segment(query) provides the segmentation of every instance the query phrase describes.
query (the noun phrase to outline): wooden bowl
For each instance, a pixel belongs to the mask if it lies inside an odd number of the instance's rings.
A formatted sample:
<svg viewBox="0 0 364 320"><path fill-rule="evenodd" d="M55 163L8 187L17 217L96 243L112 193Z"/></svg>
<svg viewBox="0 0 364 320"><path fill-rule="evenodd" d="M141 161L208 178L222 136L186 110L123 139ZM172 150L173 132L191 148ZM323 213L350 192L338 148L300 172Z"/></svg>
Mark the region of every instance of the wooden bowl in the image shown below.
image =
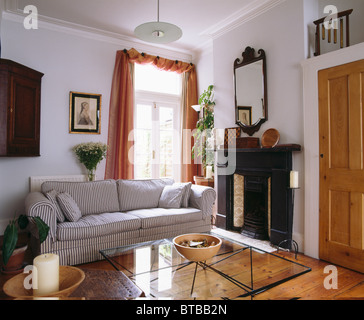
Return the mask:
<svg viewBox="0 0 364 320"><path fill-rule="evenodd" d="M181 235L174 238L173 241L175 247L179 254L185 258L190 261L198 262L201 261L205 261L211 258L216 255L220 248L222 243L221 239L217 237L211 235L203 234L184 234L186 235ZM211 245L208 247L197 248L195 247L187 247L180 244L186 241L202 241L205 239L207 240L208 244L215 243L215 245Z"/></svg>
<svg viewBox="0 0 364 320"><path fill-rule="evenodd" d="M85 277L84 272L80 269L75 267L69 266L59 266L59 291L48 294L42 297L67 297L81 284ZM33 289L25 289L24 284L24 279L31 274L22 273L13 277L6 282L3 287L3 290L8 296L16 298L29 298L33 297L35 298L43 296L33 296Z"/></svg>

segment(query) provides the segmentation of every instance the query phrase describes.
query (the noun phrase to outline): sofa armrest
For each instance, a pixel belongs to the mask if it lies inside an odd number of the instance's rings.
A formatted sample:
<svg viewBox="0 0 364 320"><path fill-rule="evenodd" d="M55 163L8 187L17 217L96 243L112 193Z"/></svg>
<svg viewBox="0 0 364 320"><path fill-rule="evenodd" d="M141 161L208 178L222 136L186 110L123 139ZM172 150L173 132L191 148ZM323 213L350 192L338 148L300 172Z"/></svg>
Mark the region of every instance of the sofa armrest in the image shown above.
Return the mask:
<svg viewBox="0 0 364 320"><path fill-rule="evenodd" d="M27 216L34 217L40 217L50 228L48 236L46 241L50 239L55 242L56 236L57 221L56 216L55 209L52 203L40 192L33 192L28 194L25 200L25 211ZM34 228L31 227L30 230L31 234L37 238L38 238L38 235Z"/></svg>
<svg viewBox="0 0 364 320"><path fill-rule="evenodd" d="M190 206L201 210L203 217L206 218L210 216L212 216L213 210L213 206L215 202L216 198L216 192L213 188L199 185L192 184L190 197L189 204Z"/></svg>

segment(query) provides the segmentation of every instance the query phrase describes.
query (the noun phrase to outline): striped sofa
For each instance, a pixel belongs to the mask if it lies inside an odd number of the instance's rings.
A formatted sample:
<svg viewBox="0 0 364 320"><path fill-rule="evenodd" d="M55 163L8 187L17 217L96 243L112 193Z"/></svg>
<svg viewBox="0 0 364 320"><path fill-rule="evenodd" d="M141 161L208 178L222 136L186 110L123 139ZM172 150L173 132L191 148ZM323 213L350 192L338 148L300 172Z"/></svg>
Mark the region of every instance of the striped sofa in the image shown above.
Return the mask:
<svg viewBox="0 0 364 320"><path fill-rule="evenodd" d="M47 181L42 184L41 192L30 192L25 199L25 208L27 216L39 216L49 225L50 229L47 240L40 244L37 238L37 232L32 231L31 244L34 254L53 253L59 254L61 265L75 265L103 259L98 250L153 240L172 237L183 233L206 232L211 230L212 209L216 196L215 189L192 184L184 205L178 208L164 208L159 206L159 200L165 186L175 185L172 179L151 179L149 180L105 180L89 182L79 182ZM57 203L48 197L53 192L70 195L79 209L81 216L77 221L69 221L57 215Z"/></svg>

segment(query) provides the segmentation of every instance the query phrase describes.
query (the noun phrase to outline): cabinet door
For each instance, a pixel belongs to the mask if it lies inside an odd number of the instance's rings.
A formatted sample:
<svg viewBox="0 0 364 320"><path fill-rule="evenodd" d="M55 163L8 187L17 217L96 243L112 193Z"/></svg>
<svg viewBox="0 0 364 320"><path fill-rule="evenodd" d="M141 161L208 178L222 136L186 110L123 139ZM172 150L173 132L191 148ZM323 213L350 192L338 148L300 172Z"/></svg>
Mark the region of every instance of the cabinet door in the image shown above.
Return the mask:
<svg viewBox="0 0 364 320"><path fill-rule="evenodd" d="M40 82L17 74L11 74L11 87L10 85L11 94L10 109L8 113L8 155L27 156L39 156L40 120Z"/></svg>

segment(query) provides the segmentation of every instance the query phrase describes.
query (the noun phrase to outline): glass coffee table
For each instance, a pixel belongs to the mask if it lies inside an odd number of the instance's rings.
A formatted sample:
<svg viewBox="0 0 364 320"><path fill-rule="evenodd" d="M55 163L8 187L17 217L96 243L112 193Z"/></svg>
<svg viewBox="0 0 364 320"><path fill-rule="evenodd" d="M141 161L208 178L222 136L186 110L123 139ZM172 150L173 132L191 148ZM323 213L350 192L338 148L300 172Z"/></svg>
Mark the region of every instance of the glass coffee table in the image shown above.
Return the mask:
<svg viewBox="0 0 364 320"><path fill-rule="evenodd" d="M99 252L116 270L121 271L129 277L139 288L143 290L146 296L155 299L174 299L178 300L199 299L243 299L248 297L252 298L258 294L310 271L308 267L275 254L266 252L262 250L219 236L222 240L221 248L215 257L199 264L187 260L180 255L174 247L172 238L106 249Z"/></svg>

